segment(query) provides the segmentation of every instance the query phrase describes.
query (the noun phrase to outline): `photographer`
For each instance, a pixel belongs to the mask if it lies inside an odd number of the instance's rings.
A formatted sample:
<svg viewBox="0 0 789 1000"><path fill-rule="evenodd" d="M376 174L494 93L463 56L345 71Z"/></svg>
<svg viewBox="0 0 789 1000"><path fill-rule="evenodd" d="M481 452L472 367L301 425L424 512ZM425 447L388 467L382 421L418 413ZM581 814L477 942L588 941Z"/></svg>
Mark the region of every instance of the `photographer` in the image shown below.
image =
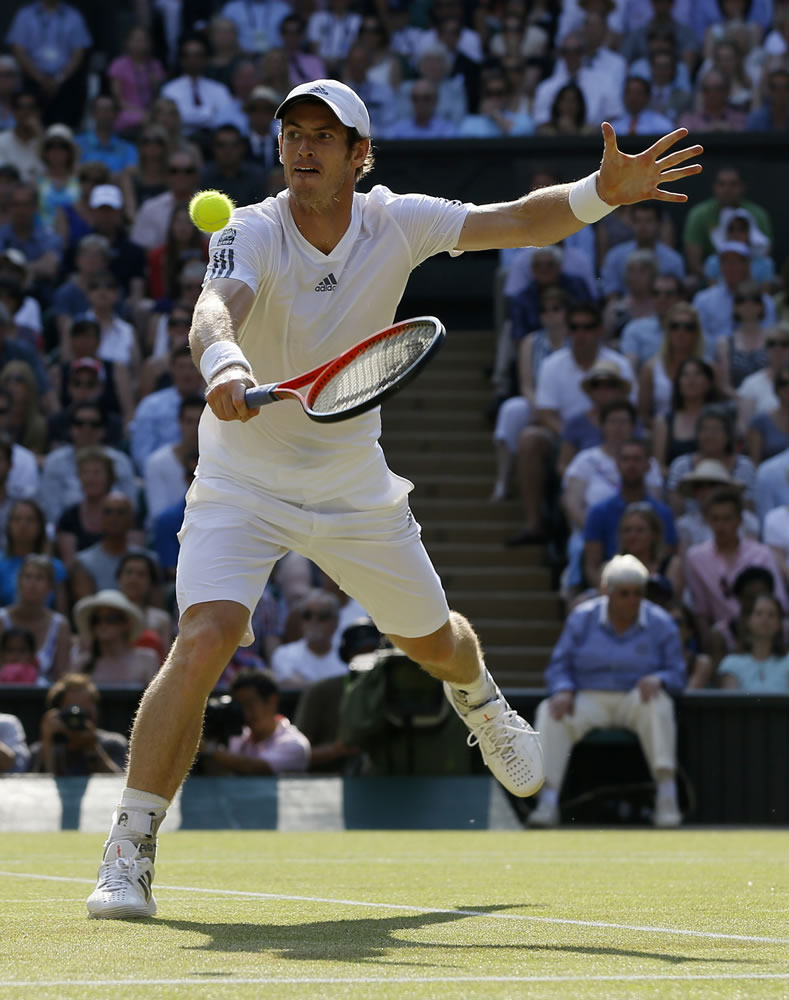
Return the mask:
<svg viewBox="0 0 789 1000"><path fill-rule="evenodd" d="M0 712L0 774L13 773L20 773L26 771L30 762L31 754L26 742L24 729L21 722L16 716Z"/></svg>
<svg viewBox="0 0 789 1000"><path fill-rule="evenodd" d="M308 739L279 712L279 691L276 683L268 671L242 670L235 677L230 688L231 697L240 709L244 725L239 735L228 735L226 747L212 732L212 705L210 701L206 721L206 734L200 743L200 766L203 774L264 775L306 771L310 760L310 745Z"/></svg>
<svg viewBox="0 0 789 1000"><path fill-rule="evenodd" d="M46 700L47 711L42 715L40 726L41 742L34 751L34 771L47 772L57 776L83 776L95 773L122 773L127 749L127 740L123 735L98 729L99 691L88 677L78 674L66 674L49 689Z"/></svg>

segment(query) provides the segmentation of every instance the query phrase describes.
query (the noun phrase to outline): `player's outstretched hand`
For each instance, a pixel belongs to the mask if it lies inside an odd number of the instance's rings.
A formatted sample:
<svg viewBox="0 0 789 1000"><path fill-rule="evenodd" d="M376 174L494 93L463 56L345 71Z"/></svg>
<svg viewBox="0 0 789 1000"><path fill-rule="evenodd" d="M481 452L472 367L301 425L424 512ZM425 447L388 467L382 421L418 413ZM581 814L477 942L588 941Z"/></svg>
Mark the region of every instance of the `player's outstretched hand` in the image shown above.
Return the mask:
<svg viewBox="0 0 789 1000"><path fill-rule="evenodd" d="M664 190L659 185L675 182L701 172L702 166L696 163L683 166L687 161L702 154L704 148L698 144L668 153L669 149L689 134L687 129L679 128L662 137L646 150L636 155L624 154L619 150L614 129L607 121L601 125L604 143L604 151L597 183L597 190L600 197L610 205L626 205L650 199L672 202L687 202L687 194Z"/></svg>
<svg viewBox="0 0 789 1000"><path fill-rule="evenodd" d="M245 396L245 390L257 384L245 369L229 367L220 372L207 388L206 395L206 400L211 409L218 418L225 421L238 420L245 422L259 413L259 407L250 408L246 405Z"/></svg>

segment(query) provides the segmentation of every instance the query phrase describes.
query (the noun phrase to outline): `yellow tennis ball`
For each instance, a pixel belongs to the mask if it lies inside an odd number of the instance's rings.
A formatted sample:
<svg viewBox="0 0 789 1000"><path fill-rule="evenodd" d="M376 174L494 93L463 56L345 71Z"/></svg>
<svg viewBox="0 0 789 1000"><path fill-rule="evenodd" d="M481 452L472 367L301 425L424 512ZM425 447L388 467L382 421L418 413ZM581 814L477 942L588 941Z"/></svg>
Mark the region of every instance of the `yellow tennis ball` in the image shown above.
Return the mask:
<svg viewBox="0 0 789 1000"><path fill-rule="evenodd" d="M194 195L189 204L189 214L196 227L205 232L215 232L221 230L227 225L235 206L232 200L222 192L215 190L205 190Z"/></svg>

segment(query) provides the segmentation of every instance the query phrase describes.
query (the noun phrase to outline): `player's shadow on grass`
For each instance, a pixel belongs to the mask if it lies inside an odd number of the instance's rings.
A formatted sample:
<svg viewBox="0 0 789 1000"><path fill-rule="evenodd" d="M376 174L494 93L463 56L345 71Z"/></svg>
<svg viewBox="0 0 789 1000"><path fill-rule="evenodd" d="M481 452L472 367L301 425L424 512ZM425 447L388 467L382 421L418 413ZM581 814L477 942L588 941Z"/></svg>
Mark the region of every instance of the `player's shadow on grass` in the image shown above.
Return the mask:
<svg viewBox="0 0 789 1000"><path fill-rule="evenodd" d="M499 939L504 928L491 930L486 941L478 932L470 942L405 940L397 935L466 919L474 920L476 914L490 914L513 907L500 905L376 918L327 920L283 925L258 922L210 923L190 920L160 919L151 922L151 926L165 925L174 929L206 935L210 939L202 944L185 946L186 950L236 953L275 952L278 957L304 961L345 961L354 963L386 957L403 948L447 950L453 948L516 950L520 952L560 952L658 960L676 965L698 961L736 963L739 959L715 958L611 946L536 944L530 942L530 932L534 925L523 922L520 942L506 944ZM514 931L518 924L513 921L507 925Z"/></svg>

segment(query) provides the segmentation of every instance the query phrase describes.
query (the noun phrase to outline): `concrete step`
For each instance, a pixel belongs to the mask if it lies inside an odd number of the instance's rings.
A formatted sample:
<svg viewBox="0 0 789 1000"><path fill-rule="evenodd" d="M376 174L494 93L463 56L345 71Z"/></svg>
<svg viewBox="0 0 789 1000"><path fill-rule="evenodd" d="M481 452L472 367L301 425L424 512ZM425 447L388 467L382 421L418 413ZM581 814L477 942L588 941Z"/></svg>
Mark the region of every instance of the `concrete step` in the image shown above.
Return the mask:
<svg viewBox="0 0 789 1000"><path fill-rule="evenodd" d="M418 476L418 486L420 497L429 498L480 500L489 497L492 486L492 477L488 475L462 475L456 474L448 475L438 472L428 472Z"/></svg>
<svg viewBox="0 0 789 1000"><path fill-rule="evenodd" d="M474 620L473 624L484 647L493 646L553 646L558 639L562 626L560 621L533 620L518 618L509 619L503 618L479 618Z"/></svg>
<svg viewBox="0 0 789 1000"><path fill-rule="evenodd" d="M435 566L445 588L474 587L483 592L493 589L521 590L527 592L538 590L548 590L551 585L551 574L549 568L529 566L502 566L479 564L467 566L441 563L434 559Z"/></svg>
<svg viewBox="0 0 789 1000"><path fill-rule="evenodd" d="M423 540L432 553L435 544L442 542L480 544L494 545L499 551L503 549L503 540L517 532L519 523L515 516L502 520L494 520L483 522L473 522L438 518L431 515L429 518L417 518L421 523ZM541 564L543 560L541 548L533 546L520 547L522 563L530 565Z"/></svg>
<svg viewBox="0 0 789 1000"><path fill-rule="evenodd" d="M461 449L465 452L478 453L491 453L493 448L492 431L477 430L461 431L434 428L426 421L419 433L397 428L386 428L381 437L381 443L387 455L402 452L414 453L425 452L446 454Z"/></svg>
<svg viewBox="0 0 789 1000"><path fill-rule="evenodd" d="M513 668L507 664L499 664L491 660L489 666L497 683L502 689L513 688L545 688L545 667L547 663L540 666L521 665ZM534 725L534 717L525 720Z"/></svg>
<svg viewBox="0 0 789 1000"><path fill-rule="evenodd" d="M437 497L422 495L421 484L417 484L416 488L411 495L411 506L420 523L437 526L450 521L483 524L503 523L508 526L512 523L518 524L522 518L521 504L515 500L507 500L496 504L490 503L487 499L464 497Z"/></svg>
<svg viewBox="0 0 789 1000"><path fill-rule="evenodd" d="M549 591L528 592L523 589L489 590L481 591L464 584L463 589L447 588L447 596L450 606L472 620L501 618L506 619L521 618L525 620L556 622L560 620L561 606L557 593Z"/></svg>
<svg viewBox="0 0 789 1000"><path fill-rule="evenodd" d="M495 474L495 459L491 447L487 453L468 452L464 449L447 449L445 453L440 455L435 452L419 452L400 450L386 450L387 463L394 472L412 480L416 483L421 483L424 476L435 472L439 465L441 474L465 479L470 476L486 478L488 485L487 494L493 489Z"/></svg>
<svg viewBox="0 0 789 1000"><path fill-rule="evenodd" d="M505 683L509 686L527 686L523 679L527 674L533 676L539 675L538 687L544 683L544 672L549 662L552 650L549 646L535 646L531 647L521 646L485 646L485 659L500 687Z"/></svg>
<svg viewBox="0 0 789 1000"><path fill-rule="evenodd" d="M404 392L392 397L387 404L390 409L413 409L415 402L419 402L422 408L429 406L433 407L465 409L473 402L479 402L483 407L490 397L490 388L484 384L469 388L455 388L450 384L444 387L423 391L421 387L421 380L417 378L407 388Z"/></svg>
<svg viewBox="0 0 789 1000"><path fill-rule="evenodd" d="M518 547L510 548L495 544L473 543L436 542L430 546L431 558L436 565L466 567L472 572L481 567L487 566L504 568L527 569L528 565L523 558L523 551L526 547Z"/></svg>
<svg viewBox="0 0 789 1000"><path fill-rule="evenodd" d="M437 430L459 430L490 431L490 425L484 414L484 404L482 400L470 402L466 408L448 408L439 403L434 403L431 409L423 405L424 401L415 396L413 406L408 407L396 397L385 402L382 408L382 423L385 434L392 431L407 432L419 436L427 424L431 433ZM401 396L409 394L407 388Z"/></svg>

